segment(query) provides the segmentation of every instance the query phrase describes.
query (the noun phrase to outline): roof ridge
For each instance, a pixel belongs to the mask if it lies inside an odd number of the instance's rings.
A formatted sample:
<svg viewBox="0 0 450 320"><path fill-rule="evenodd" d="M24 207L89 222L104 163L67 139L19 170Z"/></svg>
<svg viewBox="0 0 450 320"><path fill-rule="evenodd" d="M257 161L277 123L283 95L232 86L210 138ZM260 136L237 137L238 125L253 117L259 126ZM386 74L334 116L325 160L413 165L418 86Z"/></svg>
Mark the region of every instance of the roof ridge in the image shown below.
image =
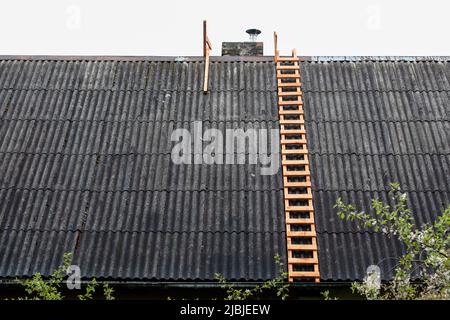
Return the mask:
<svg viewBox="0 0 450 320"><path fill-rule="evenodd" d="M204 56L142 56L112 55L0 55L0 61L10 60L31 61L80 61L87 62L91 61L116 62L177 62L181 63L188 62L204 62ZM210 56L210 62L263 62L274 63L274 58L271 56Z"/></svg>
<svg viewBox="0 0 450 320"><path fill-rule="evenodd" d="M450 56L425 56L421 55L417 56L410 56L404 55L406 56L312 56L304 60L310 63L337 62L450 62Z"/></svg>
<svg viewBox="0 0 450 320"><path fill-rule="evenodd" d="M203 62L203 56L138 56L116 55L0 55L0 60L13 60L56 61L99 61L122 62ZM310 63L335 62L450 62L450 56L426 56L422 55L414 56L403 55L395 56L363 56L359 55L351 56L299 56L300 60ZM211 62L265 62L274 63L274 56L210 56Z"/></svg>

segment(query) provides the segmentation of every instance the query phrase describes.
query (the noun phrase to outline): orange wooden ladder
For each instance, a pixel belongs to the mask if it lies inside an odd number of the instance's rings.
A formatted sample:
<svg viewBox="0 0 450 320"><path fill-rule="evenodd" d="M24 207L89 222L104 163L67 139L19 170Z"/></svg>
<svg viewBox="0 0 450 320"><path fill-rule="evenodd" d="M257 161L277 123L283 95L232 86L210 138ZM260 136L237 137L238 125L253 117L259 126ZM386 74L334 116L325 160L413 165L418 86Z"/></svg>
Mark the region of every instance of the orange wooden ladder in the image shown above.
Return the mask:
<svg viewBox="0 0 450 320"><path fill-rule="evenodd" d="M320 282L317 249L317 244L311 186L310 169L304 120L300 72L300 60L293 49L292 56L280 57L277 48L275 51L276 74L278 90L278 107L279 115L284 193L287 241L288 265L288 282Z"/></svg>

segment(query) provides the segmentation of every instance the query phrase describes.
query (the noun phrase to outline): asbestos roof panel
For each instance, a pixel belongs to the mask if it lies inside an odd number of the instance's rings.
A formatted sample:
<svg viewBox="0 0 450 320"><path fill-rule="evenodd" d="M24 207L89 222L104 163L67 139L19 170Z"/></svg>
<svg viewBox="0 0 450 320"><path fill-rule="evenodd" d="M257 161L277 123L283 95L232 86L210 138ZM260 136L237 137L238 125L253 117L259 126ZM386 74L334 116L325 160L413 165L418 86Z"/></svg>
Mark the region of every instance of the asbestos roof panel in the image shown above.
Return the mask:
<svg viewBox="0 0 450 320"><path fill-rule="evenodd" d="M281 170L275 175L262 175L260 164L230 165L175 165L170 160L173 144L169 135L176 129L193 130L193 121L202 121L203 129L278 129L275 67L270 57L249 58L211 57L209 94L202 93L203 63L200 57L2 57L0 65L0 278L29 276L36 272L49 275L61 262L64 252L73 252L84 277L154 281L212 280L217 271L229 279L253 281L273 278L279 271L272 257L278 253L286 263L285 229ZM368 211L372 197L387 200L387 183L399 182L406 193L417 223L431 222L450 201L450 108L450 69L448 57L307 57L302 64L302 88L309 147L321 276L323 281L350 281L363 279L367 266L380 265L383 279L389 279L402 248L398 242L339 219L333 206L338 196Z"/></svg>
<svg viewBox="0 0 450 320"><path fill-rule="evenodd" d="M408 199L417 224L432 222L450 202L450 100L450 65L447 58L424 57L412 59L396 58L334 58L313 59L302 63L302 88L311 165L313 192L318 240L321 277L324 281L346 281L363 280L367 267L373 264L379 265L383 279L391 279L396 260L403 251L398 241L369 231L355 222L343 222L337 215L333 207L339 197L363 211L370 212L371 199L378 198L389 203L388 188L390 182L399 182Z"/></svg>
<svg viewBox="0 0 450 320"><path fill-rule="evenodd" d="M269 59L211 60L209 94L203 94L203 63L201 59L172 59L32 58L24 59L0 58L0 235L2 239L0 277L29 276L38 271L46 276L60 262L65 251L71 252L84 277L157 281L174 280L214 280L215 273L220 272L229 279L255 281L275 277L279 271L274 259L277 253L286 261L286 252L281 171L274 175L261 175L261 164L175 164L171 159L172 146L171 133L177 129L194 130L194 121L201 121L204 130L217 129L225 135L227 129L265 129L268 137L271 129L279 128L274 64ZM233 151L222 156L249 157L248 152ZM271 151L270 145L267 152L279 160L279 148Z"/></svg>

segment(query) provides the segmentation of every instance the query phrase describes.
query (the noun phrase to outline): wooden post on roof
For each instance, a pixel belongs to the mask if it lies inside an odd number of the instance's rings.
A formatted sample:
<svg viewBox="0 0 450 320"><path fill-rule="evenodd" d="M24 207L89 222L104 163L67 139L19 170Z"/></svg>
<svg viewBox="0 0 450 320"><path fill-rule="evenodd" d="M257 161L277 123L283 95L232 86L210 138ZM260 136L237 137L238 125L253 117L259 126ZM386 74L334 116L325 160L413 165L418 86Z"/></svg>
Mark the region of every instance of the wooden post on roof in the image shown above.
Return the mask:
<svg viewBox="0 0 450 320"><path fill-rule="evenodd" d="M274 32L274 51L275 63L278 60L279 52L278 53L277 40L277 34L278 33Z"/></svg>
<svg viewBox="0 0 450 320"><path fill-rule="evenodd" d="M203 54L205 61L204 66L204 75L203 92L206 94L208 90L208 86L209 66L209 59L210 51L212 48L211 42L209 40L207 33L207 22L205 19L203 22Z"/></svg>
<svg viewBox="0 0 450 320"><path fill-rule="evenodd" d="M207 45L206 41L207 37L207 22L205 19L203 22L203 56L206 57L207 53Z"/></svg>

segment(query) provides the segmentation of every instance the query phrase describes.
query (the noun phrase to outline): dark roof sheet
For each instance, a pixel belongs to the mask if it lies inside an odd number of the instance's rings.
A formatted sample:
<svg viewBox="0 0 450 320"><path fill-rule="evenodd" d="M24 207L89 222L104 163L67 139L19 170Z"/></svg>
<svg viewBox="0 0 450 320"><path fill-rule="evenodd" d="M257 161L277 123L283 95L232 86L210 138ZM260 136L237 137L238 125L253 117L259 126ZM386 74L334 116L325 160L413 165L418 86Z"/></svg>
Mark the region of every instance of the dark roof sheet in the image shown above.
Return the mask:
<svg viewBox="0 0 450 320"><path fill-rule="evenodd" d="M279 273L273 257L279 253L285 261L286 252L281 173L270 177L261 175L258 165L174 165L170 159L171 148L170 133L177 128L191 129L192 121L201 120L204 128L278 128L274 64L268 59L213 59L210 69L210 87L207 96L202 93L203 65L202 59L180 58L167 59L37 58L18 57L0 60L0 237L0 277L28 276L37 271L48 275L61 261L63 252L74 252L74 263L80 264L83 277L146 280L213 280L216 272L234 280L259 280L272 278Z"/></svg>
<svg viewBox="0 0 450 320"><path fill-rule="evenodd" d="M399 182L406 193L418 223L431 222L450 202L450 64L442 59L420 59L372 60L368 58L335 61L331 59L317 59L302 63L302 78L305 115L309 146L318 238L320 271L323 280L354 280L363 278L367 267L372 264L380 265L383 279L390 278L398 256L403 251L398 242L368 231L355 223L342 222L333 207L338 196L368 212L371 198L378 198L388 201L387 192L389 182Z"/></svg>
<svg viewBox="0 0 450 320"><path fill-rule="evenodd" d="M285 260L285 233L281 175L261 176L256 165L231 166L172 165L169 160L171 148L169 134L175 128L190 128L192 120L202 120L204 127L278 128L275 70L271 57L250 58L212 57L209 94L202 94L202 59L188 57L3 57L0 64L0 277L26 276L38 271L46 275L60 263L63 252L72 251L85 277L144 280L211 280L217 271L234 280L263 280L278 274L272 257L277 253ZM339 221L332 207L339 196L367 210L371 197L387 198L387 183L397 181L407 193L418 223L431 221L450 200L449 86L450 70L448 57L307 57L302 64L302 77L317 227L321 276L323 281L342 281L362 279L367 265L379 264L385 278L389 278L402 248L396 241L363 229L356 224Z"/></svg>

